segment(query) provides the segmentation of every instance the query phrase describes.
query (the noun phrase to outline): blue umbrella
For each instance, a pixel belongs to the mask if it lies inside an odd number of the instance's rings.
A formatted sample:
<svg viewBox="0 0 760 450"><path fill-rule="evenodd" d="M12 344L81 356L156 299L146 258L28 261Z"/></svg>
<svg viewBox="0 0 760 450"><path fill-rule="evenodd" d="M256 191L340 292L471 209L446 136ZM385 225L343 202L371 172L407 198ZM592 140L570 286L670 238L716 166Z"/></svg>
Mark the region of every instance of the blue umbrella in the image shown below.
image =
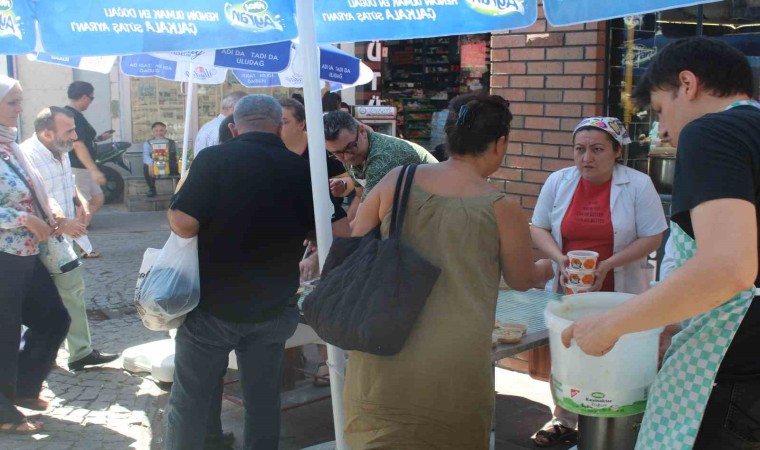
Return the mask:
<svg viewBox="0 0 760 450"><path fill-rule="evenodd" d="M182 51L122 56L120 60L121 71L126 75L139 77L154 76L170 80L189 81L185 129L181 167L187 171L187 151L189 140L189 124L193 83L206 84L219 84L225 80L228 68L232 68L235 75L244 86L253 87L285 86L292 87L303 87L303 77L297 74L304 64L299 64L297 45L290 41L276 43L215 50ZM322 63L318 77L330 83L331 91L354 85L364 84L372 80L372 71L355 57L328 45L318 47Z"/></svg>
<svg viewBox="0 0 760 450"><path fill-rule="evenodd" d="M136 54L163 51L228 48L290 40L298 36L294 21L294 5L292 1L253 0L228 2L199 0L167 0L160 2L149 0L131 0L122 2L95 0L85 0L74 3L68 0L1 0L0 5L0 46L6 54L24 54L43 49L47 52L59 56L106 55ZM34 23L39 27L39 43Z"/></svg>

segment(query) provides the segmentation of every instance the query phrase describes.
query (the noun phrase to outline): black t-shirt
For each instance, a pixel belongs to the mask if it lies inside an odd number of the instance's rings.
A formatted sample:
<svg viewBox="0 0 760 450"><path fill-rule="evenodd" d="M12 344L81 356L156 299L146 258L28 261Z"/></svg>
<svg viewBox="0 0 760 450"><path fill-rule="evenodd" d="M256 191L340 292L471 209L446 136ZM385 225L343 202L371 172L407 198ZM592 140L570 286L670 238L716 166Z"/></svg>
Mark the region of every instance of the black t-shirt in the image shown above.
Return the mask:
<svg viewBox="0 0 760 450"><path fill-rule="evenodd" d="M94 161L96 158L96 153L95 140L97 133L87 120L82 113L68 105L64 107L74 114L75 128L77 136L77 141L81 141L85 145ZM69 154L70 161L73 168L85 169L86 168L73 150Z"/></svg>
<svg viewBox="0 0 760 450"><path fill-rule="evenodd" d="M303 240L314 227L312 195L309 168L305 160L287 149L279 137L271 133L249 132L223 144L207 148L195 159L186 181L176 196L171 208L181 210L201 222L198 236L201 290L200 308L224 320L250 323L264 321L281 313L294 298L299 284L299 263L304 253Z"/></svg>
<svg viewBox="0 0 760 450"><path fill-rule="evenodd" d="M673 192L672 219L690 236L694 236L689 210L706 201L726 198L746 200L760 207L760 109L750 106L740 106L719 113L709 114L688 124L680 135ZM752 303L735 336L719 369L718 380L726 381L760 377L760 356L757 350L760 339L760 299L756 298ZM754 284L760 287L760 273ZM760 208L757 208L758 220L760 224Z"/></svg>
<svg viewBox="0 0 760 450"><path fill-rule="evenodd" d="M327 163L327 170L328 178L333 178L339 175L346 173L346 169L341 162L326 155ZM343 201L343 197L335 197L330 193L330 199L334 207L334 212L331 220L334 222L347 216L347 214L342 207ZM307 147L301 156L308 162L309 160L309 149Z"/></svg>

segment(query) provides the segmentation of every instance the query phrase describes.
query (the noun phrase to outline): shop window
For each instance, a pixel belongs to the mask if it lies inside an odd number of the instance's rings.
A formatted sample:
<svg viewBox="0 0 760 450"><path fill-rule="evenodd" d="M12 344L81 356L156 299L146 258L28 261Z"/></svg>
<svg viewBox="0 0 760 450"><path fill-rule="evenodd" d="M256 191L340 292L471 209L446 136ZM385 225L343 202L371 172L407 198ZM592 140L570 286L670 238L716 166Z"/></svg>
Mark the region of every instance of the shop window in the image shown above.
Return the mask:
<svg viewBox="0 0 760 450"><path fill-rule="evenodd" d="M130 78L132 130L132 142L141 142L151 137L151 124L159 120L167 124L167 137L176 141L179 148L181 148L184 135L185 117L185 107L187 84L152 77L150 78ZM269 94L277 98L288 97L301 89L279 87L250 89L242 86L230 70L224 83L220 85L195 85L197 122L192 123L191 140L202 125L216 117L221 111L221 100L231 92L239 90L249 93Z"/></svg>
<svg viewBox="0 0 760 450"><path fill-rule="evenodd" d="M647 109L640 110L630 100L630 94L656 52L673 40L698 35L699 9L695 6L610 21L608 47L609 60L608 73L608 114L620 118L628 127L634 143L629 145L626 153L629 165L645 171L649 153L653 148L661 147L652 133L658 125ZM755 95L757 99L760 86L760 4L755 0L729 0L702 6L702 35L722 40L737 48L747 56L755 74Z"/></svg>

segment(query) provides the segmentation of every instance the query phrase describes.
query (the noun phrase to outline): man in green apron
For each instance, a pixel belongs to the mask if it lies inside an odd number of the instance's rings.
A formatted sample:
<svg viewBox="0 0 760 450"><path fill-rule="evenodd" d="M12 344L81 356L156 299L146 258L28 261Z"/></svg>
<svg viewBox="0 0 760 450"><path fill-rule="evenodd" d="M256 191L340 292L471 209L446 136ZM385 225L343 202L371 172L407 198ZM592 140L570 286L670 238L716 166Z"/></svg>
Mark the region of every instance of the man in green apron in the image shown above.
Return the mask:
<svg viewBox="0 0 760 450"><path fill-rule="evenodd" d="M635 90L634 97L659 115L660 136L678 147L673 193L671 233L678 269L665 281L612 311L577 321L562 334L567 347L573 338L582 350L591 355L604 355L622 335L688 320L688 325L674 338L651 390L636 449L760 449L760 300L754 301L758 277L758 227L760 206L760 103L753 100L753 73L745 55L723 42L704 38L692 38L675 41L656 54Z"/></svg>

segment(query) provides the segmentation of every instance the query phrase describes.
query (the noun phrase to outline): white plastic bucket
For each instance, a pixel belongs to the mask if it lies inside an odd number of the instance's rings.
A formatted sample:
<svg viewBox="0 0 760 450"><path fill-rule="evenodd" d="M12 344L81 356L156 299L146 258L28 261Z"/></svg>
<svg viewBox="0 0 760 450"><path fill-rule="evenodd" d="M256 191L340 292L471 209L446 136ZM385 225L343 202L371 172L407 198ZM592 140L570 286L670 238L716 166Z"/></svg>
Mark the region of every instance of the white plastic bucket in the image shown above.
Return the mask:
<svg viewBox="0 0 760 450"><path fill-rule="evenodd" d="M573 341L570 348L564 348L560 333L574 321L591 314L600 313L613 308L632 298L633 294L596 292L564 296L560 302L550 302L545 309L545 321L549 331L552 367L553 395L556 404L569 411L588 416L601 417L619 417L637 414L644 411L649 389L657 373L659 335L664 328L623 335L610 352L600 357L586 355Z"/></svg>

